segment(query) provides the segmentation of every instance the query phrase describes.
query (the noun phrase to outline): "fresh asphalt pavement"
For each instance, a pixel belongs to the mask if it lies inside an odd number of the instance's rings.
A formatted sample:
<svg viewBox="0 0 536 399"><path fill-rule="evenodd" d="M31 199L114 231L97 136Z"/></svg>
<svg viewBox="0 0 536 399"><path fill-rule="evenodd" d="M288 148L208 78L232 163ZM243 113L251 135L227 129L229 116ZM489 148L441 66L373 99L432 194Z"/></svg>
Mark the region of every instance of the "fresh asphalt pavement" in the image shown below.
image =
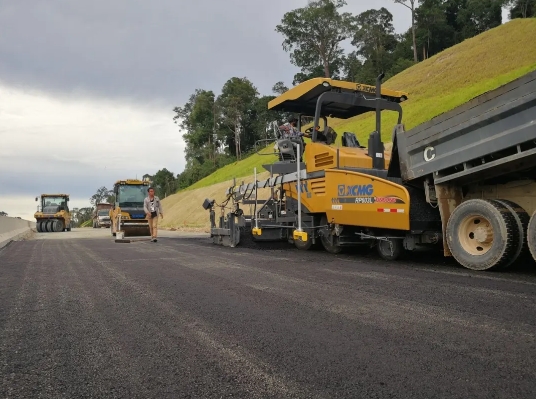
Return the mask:
<svg viewBox="0 0 536 399"><path fill-rule="evenodd" d="M506 272L470 272L439 256L421 255L403 262L388 263L371 254L332 255L321 251L301 252L291 247L266 249L217 247L205 236L164 233L158 242L115 243L107 231L88 229L62 233L37 233L32 240L14 242L0 252L0 398L518 398L535 398L536 386L536 273L530 268Z"/></svg>

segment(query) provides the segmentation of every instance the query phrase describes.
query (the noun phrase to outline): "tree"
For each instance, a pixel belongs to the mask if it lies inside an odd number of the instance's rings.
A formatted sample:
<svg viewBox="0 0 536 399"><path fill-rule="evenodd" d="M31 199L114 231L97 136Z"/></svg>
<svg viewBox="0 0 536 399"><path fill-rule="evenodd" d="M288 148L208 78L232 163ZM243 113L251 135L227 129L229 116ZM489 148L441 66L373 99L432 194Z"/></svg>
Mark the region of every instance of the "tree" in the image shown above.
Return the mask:
<svg viewBox="0 0 536 399"><path fill-rule="evenodd" d="M523 18L527 18L531 17L536 16L536 0L508 0L505 5L509 8L509 15L510 19Z"/></svg>
<svg viewBox="0 0 536 399"><path fill-rule="evenodd" d="M460 11L458 15L458 23L464 27L461 30L462 37L466 39L477 35L502 24L502 7L506 1L504 0L466 0L465 5Z"/></svg>
<svg viewBox="0 0 536 399"><path fill-rule="evenodd" d="M416 9L417 35L417 47L423 50L423 59L428 58L454 45L456 36L455 26L449 25L447 18L448 1L442 0L420 0L420 6Z"/></svg>
<svg viewBox="0 0 536 399"><path fill-rule="evenodd" d="M394 0L394 2L402 5L410 9L412 17L412 27L411 25L412 33L413 46L414 60L416 62L418 62L417 50L416 41L415 20L415 6L416 0Z"/></svg>
<svg viewBox="0 0 536 399"><path fill-rule="evenodd" d="M508 0L450 0L444 1L447 24L455 30L453 44L459 43L466 39L473 37L488 30L501 25L502 21L502 7L506 4Z"/></svg>
<svg viewBox="0 0 536 399"><path fill-rule="evenodd" d="M177 182L174 173L164 168L156 172L156 173L153 177L153 185L155 188L156 194L160 197L164 198L168 195L176 191L177 187Z"/></svg>
<svg viewBox="0 0 536 399"><path fill-rule="evenodd" d="M217 118L220 120L219 137L224 140L231 154L240 159L243 151L247 151L254 147L256 137L255 126L255 105L257 100L258 92L255 86L245 77L243 78L233 77L226 82L222 88L222 92L216 101L218 112Z"/></svg>
<svg viewBox="0 0 536 399"><path fill-rule="evenodd" d="M284 36L283 49L291 54L291 63L301 68L303 74L309 75L316 70L319 64L322 68L323 76L329 78L333 76L332 64L343 57L343 51L340 45L343 41L350 38L352 23L354 19L350 13L340 13L339 9L347 4L345 0L317 0L309 2L308 6L285 13L280 24L276 26L276 31Z"/></svg>
<svg viewBox="0 0 536 399"><path fill-rule="evenodd" d="M185 155L187 164L191 163L194 158L200 163L204 163L206 159L210 160L215 163L215 155L220 144L217 140L215 133L217 121L215 115L215 96L213 92L204 90L197 89L190 97L188 102L182 107L175 107L174 110L176 114L173 119L184 131L183 136L186 144Z"/></svg>
<svg viewBox="0 0 536 399"><path fill-rule="evenodd" d="M353 51L345 57L343 61L342 76L343 79L349 81L356 82L357 77L359 73L363 67L363 63L356 51Z"/></svg>
<svg viewBox="0 0 536 399"><path fill-rule="evenodd" d="M272 88L272 92L277 95L281 95L287 91L289 90L287 86L282 81L278 81Z"/></svg>
<svg viewBox="0 0 536 399"><path fill-rule="evenodd" d="M112 190L108 190L105 186L101 186L94 195L90 197L90 203L93 205L107 201L110 195L114 195Z"/></svg>
<svg viewBox="0 0 536 399"><path fill-rule="evenodd" d="M357 49L356 56L364 60L363 65L358 76L360 83L366 83L373 84L377 75L382 72L388 71L393 64L392 54L397 45L397 40L394 31L393 16L385 7L378 10L372 9L364 12L359 15L356 20L356 27L352 43Z"/></svg>
<svg viewBox="0 0 536 399"><path fill-rule="evenodd" d="M87 207L83 208L74 208L71 212L72 217L76 227L78 227L85 222L92 219L93 217L94 207Z"/></svg>
<svg viewBox="0 0 536 399"><path fill-rule="evenodd" d="M4 216L7 217L8 215L9 214L3 211L0 211L0 216Z"/></svg>
<svg viewBox="0 0 536 399"><path fill-rule="evenodd" d="M274 138L270 136L270 132L272 125L274 122L278 123L286 119L290 116L289 113L277 111L275 111L268 109L268 103L276 97L273 96L263 96L258 99L256 103L256 121L257 123L255 128L259 135L259 139L269 140ZM267 143L263 144L266 145Z"/></svg>

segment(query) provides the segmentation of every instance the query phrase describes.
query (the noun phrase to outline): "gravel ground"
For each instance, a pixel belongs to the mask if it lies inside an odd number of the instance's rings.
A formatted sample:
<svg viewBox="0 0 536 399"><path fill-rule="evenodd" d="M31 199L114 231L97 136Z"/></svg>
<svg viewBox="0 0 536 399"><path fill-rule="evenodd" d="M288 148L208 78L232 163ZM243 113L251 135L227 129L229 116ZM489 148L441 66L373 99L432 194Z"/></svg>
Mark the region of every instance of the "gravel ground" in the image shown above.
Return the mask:
<svg viewBox="0 0 536 399"><path fill-rule="evenodd" d="M534 398L536 387L536 273L529 268L509 273L469 272L438 256L420 255L406 262L388 263L373 255L346 254L337 256L318 251L215 247L207 239L165 231L158 242L115 243L104 230L82 232L36 234L33 240L14 242L0 252L0 398L431 398Z"/></svg>

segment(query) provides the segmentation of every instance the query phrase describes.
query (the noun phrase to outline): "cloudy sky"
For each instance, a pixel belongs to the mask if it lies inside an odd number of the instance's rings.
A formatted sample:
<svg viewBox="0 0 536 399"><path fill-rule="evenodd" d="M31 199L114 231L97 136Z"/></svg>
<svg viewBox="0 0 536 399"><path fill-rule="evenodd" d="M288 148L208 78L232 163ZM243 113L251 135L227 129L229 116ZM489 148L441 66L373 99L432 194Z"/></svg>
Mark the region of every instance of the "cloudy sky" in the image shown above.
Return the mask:
<svg viewBox="0 0 536 399"><path fill-rule="evenodd" d="M307 0L150 0L96 0L83 2L68 0L0 0L0 211L31 220L36 204L33 198L43 192L65 192L71 195L71 207L88 206L90 196L102 185L111 188L116 179L140 177L165 167L176 174L184 169L183 144L180 130L173 122L173 107L184 103L196 88L210 89L218 93L224 82L232 76L248 77L262 94L270 94L272 85L281 79L289 85L296 70L281 46L283 38L274 30L285 12L305 5ZM392 12L397 33L410 27L410 11L390 0L349 0L346 10L355 13L384 6Z"/></svg>

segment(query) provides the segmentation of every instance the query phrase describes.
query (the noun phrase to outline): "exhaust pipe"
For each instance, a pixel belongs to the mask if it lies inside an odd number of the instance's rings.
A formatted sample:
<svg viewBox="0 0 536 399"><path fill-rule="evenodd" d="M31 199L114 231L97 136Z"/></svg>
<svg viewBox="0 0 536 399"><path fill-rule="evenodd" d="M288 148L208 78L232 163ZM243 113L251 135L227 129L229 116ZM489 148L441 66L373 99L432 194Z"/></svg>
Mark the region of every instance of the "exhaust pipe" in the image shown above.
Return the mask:
<svg viewBox="0 0 536 399"><path fill-rule="evenodd" d="M372 166L374 169L385 170L384 149L384 145L381 139L381 107L380 105L382 100L381 97L381 83L385 75L383 72L376 78L376 131L370 134L368 144L368 154L372 159Z"/></svg>

